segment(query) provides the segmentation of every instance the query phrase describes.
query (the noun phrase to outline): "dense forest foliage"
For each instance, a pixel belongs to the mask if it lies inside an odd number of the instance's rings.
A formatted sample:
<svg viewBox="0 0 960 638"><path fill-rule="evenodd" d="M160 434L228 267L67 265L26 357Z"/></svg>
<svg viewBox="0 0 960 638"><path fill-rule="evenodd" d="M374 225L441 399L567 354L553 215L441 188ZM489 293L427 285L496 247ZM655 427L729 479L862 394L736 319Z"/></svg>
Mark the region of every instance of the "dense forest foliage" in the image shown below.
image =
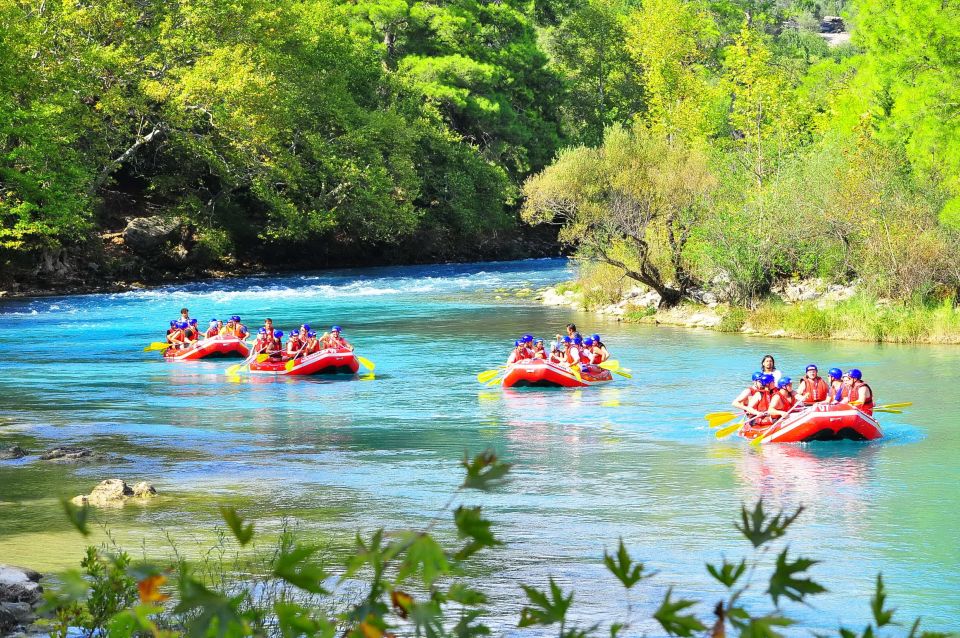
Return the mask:
<svg viewBox="0 0 960 638"><path fill-rule="evenodd" d="M817 275L833 279L860 278L882 296L951 295L958 282L956 229L960 227L960 138L954 133L960 24L956 8L924 0L858 0L851 6L794 0L785 4L758 0L180 0L0 0L0 259L8 272L54 250L95 243L101 231L119 231L131 216L164 215L188 222L194 266L248 257L366 253L384 246L447 257L519 234L521 209L526 221L562 223L561 240L659 290L670 303L697 286L722 285L733 299L749 302L780 277ZM831 48L818 32L823 14L840 12L854 25L853 42Z"/></svg>

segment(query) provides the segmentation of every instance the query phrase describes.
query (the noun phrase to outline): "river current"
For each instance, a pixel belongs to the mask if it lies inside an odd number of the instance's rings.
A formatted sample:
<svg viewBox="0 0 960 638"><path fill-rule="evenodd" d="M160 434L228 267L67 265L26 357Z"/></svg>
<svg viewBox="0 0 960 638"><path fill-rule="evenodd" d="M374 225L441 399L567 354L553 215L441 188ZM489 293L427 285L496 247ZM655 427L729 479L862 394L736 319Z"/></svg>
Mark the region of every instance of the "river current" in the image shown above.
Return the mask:
<svg viewBox="0 0 960 638"><path fill-rule="evenodd" d="M769 509L806 507L787 537L792 551L822 560L811 573L830 590L794 612L810 630L863 625L870 619L868 602L877 572L882 570L892 603L905 618L921 614L928 629L960 626L960 392L960 348L782 340L619 323L614 320L525 302L508 291L569 280L573 272L563 259L524 262L368 269L239 278L131 292L0 302L0 449L18 443L32 453L19 461L0 461L0 561L51 571L77 566L86 542L65 521L58 498L87 492L102 479L149 480L162 495L154 504L97 511L97 519L123 547L155 557L168 555L167 535L189 552L213 542L219 503L235 505L266 535L287 524L334 547L351 542L354 531L424 525L457 485L463 452L492 448L514 464L513 481L494 495L465 495L464 503L481 503L507 546L481 559L499 633L513 633L523 597L518 583L544 586L549 575L577 591L572 616L583 624L623 618L628 602L600 562L621 536L635 558L661 573L631 594L635 618L650 616L668 585L679 595L716 600L722 594L703 564L749 555L750 546L732 526L741 505L763 497ZM887 437L877 442L768 446L758 452L736 437L717 441L701 416L726 408L768 351L784 372L798 378L806 364L862 368L880 403L914 401L905 413L879 415ZM202 322L236 313L254 328L268 315L285 331L305 320L320 330L338 322L358 352L376 363L376 379L248 379L230 383L222 372L231 361L172 364L142 347L158 339L183 305ZM503 361L517 336L527 331L551 338L569 321L602 338L634 378L580 390L505 390L478 385L474 375ZM36 452L63 444L82 445L109 456L85 465L38 461ZM746 595L750 605L770 605L760 582ZM657 635L658 626L641 621L634 627Z"/></svg>

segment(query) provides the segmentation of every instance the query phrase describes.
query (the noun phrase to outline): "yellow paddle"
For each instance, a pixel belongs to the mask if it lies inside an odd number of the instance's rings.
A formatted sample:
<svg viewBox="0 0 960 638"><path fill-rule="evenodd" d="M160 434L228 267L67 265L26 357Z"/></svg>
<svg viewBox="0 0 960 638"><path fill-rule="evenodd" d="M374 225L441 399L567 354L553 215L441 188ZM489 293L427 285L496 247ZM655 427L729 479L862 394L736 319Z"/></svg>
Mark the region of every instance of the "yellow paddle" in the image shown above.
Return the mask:
<svg viewBox="0 0 960 638"><path fill-rule="evenodd" d="M892 413L897 414L902 414L904 410L889 408L887 408L884 406L874 408L874 412Z"/></svg>
<svg viewBox="0 0 960 638"><path fill-rule="evenodd" d="M359 363L372 372L375 368L375 364L370 360L360 356L355 355Z"/></svg>
<svg viewBox="0 0 960 638"><path fill-rule="evenodd" d="M242 363L231 366L224 371L227 376L235 376L244 368L248 368L253 357L252 356ZM256 356L256 363L262 363L271 357L269 354L260 354Z"/></svg>
<svg viewBox="0 0 960 638"><path fill-rule="evenodd" d="M632 378L632 375L630 374L628 369L621 368L619 361L613 360L597 363L599 368L608 370L626 378Z"/></svg>
<svg viewBox="0 0 960 638"><path fill-rule="evenodd" d="M895 409L907 407L912 406L914 402L902 402L898 403L885 404L880 406L875 406L874 410L884 410L893 408Z"/></svg>
<svg viewBox="0 0 960 638"><path fill-rule="evenodd" d="M717 412L707 416L709 427L714 428L725 424L734 419L738 418L741 414L730 412Z"/></svg>
<svg viewBox="0 0 960 638"><path fill-rule="evenodd" d="M721 429L716 432L716 438L721 439L725 438L736 432L745 425L745 422L738 422L726 427Z"/></svg>
<svg viewBox="0 0 960 638"><path fill-rule="evenodd" d="M576 378L578 382L583 382L581 373L578 364L574 364L570 366L570 370L574 377Z"/></svg>
<svg viewBox="0 0 960 638"><path fill-rule="evenodd" d="M174 344L163 342L153 342L145 347L142 351L163 351L170 347L170 346Z"/></svg>
<svg viewBox="0 0 960 638"><path fill-rule="evenodd" d="M489 381L486 385L488 386L492 386L502 384L503 379L501 378L503 377L495 377L495 378Z"/></svg>
<svg viewBox="0 0 960 638"><path fill-rule="evenodd" d="M498 375L507 366L499 366L499 367L481 372L477 374L477 380L481 383L485 383Z"/></svg>

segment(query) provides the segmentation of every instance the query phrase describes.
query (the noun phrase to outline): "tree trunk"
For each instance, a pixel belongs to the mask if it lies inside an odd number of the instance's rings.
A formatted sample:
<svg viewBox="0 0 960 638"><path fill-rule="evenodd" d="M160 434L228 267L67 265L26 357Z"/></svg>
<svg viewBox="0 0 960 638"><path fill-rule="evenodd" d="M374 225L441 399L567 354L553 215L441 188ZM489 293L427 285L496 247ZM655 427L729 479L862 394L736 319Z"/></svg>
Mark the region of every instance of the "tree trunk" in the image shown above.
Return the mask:
<svg viewBox="0 0 960 638"><path fill-rule="evenodd" d="M89 188L87 192L88 196L93 196L107 180L113 172L132 157L144 145L149 143L164 130L164 126L158 123L150 133L145 136L139 137L136 140L126 151L103 168Z"/></svg>

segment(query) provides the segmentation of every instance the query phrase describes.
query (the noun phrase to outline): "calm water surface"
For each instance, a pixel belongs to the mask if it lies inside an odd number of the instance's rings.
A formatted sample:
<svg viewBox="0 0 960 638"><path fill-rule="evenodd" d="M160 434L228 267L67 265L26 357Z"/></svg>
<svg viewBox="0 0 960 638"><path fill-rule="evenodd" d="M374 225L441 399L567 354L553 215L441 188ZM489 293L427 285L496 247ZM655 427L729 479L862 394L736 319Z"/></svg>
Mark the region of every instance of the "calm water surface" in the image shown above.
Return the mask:
<svg viewBox="0 0 960 638"><path fill-rule="evenodd" d="M57 499L87 492L104 477L152 481L164 497L155 504L96 514L122 545L163 557L167 533L189 548L210 542L219 503L235 504L267 535L288 520L304 532L337 545L359 528L421 526L445 501L459 479L457 464L464 452L492 447L515 464L515 480L498 495L468 497L485 505L507 547L489 557L486 568L501 575L491 589L496 607L511 614L494 621L508 634L522 603L518 583L544 584L549 574L581 593L574 604L578 621L599 622L628 604L599 563L602 552L623 536L634 556L662 574L633 596L633 608L648 613L669 583L683 596L718 597L719 591L705 574L704 562L744 556L749 548L731 525L741 502L764 496L772 507L807 507L790 537L791 549L823 560L813 572L831 591L798 613L812 629L865 624L875 573L882 570L897 608L923 617L928 628L960 625L960 392L960 348L887 346L763 339L647 326L629 326L560 309L518 305L502 297L506 288L547 285L572 276L565 261L544 260L513 263L355 270L229 280L130 293L2 302L0 337L0 446L19 444L35 452L24 460L0 462L0 560L51 571L77 565L85 542L64 521ZM725 409L765 352L774 352L783 371L798 377L806 364L862 368L881 402L915 401L904 415L881 415L887 437L880 442L771 446L757 452L735 438L718 442L704 425L703 413ZM376 380L258 379L226 382L223 362L169 364L141 348L158 337L183 304L202 321L238 312L252 326L268 315L285 331L303 320L321 328L339 322L360 353L378 363ZM635 378L589 389L504 391L480 387L473 376L503 360L514 337L528 330L549 337L570 319L589 332L598 331ZM34 454L55 444L81 444L112 455L104 462L73 466L39 462ZM750 601L764 600L760 584Z"/></svg>

